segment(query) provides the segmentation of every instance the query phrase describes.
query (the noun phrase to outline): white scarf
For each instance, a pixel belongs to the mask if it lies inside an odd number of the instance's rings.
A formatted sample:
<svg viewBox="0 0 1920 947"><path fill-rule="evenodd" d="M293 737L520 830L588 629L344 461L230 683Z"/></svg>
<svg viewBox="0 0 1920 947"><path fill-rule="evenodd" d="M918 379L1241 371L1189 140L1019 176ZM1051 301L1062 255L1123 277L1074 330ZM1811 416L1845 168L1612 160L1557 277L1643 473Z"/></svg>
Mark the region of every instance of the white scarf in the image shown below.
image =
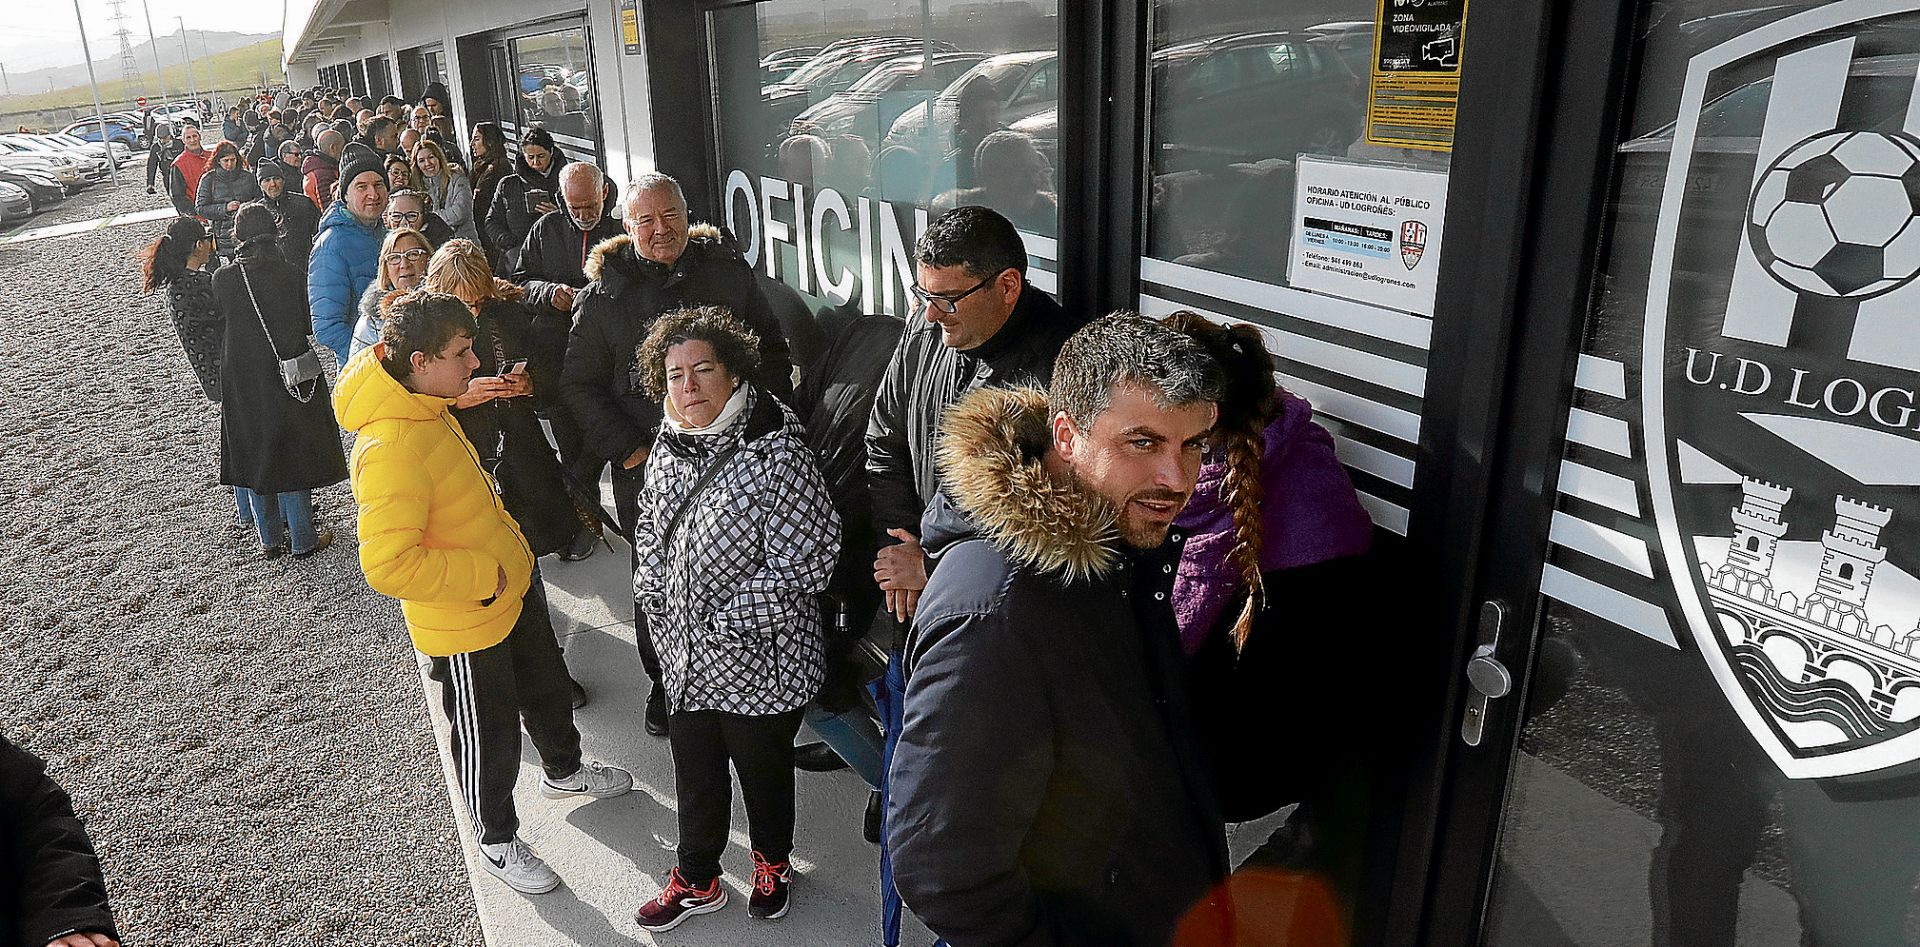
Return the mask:
<svg viewBox="0 0 1920 947"><path fill-rule="evenodd" d="M720 434L726 430L732 421L744 411L748 397L748 384L743 380L738 385L720 412L713 420L703 427L691 427L675 410L669 398L663 406L665 415L664 422L675 432L692 436L708 436Z"/></svg>

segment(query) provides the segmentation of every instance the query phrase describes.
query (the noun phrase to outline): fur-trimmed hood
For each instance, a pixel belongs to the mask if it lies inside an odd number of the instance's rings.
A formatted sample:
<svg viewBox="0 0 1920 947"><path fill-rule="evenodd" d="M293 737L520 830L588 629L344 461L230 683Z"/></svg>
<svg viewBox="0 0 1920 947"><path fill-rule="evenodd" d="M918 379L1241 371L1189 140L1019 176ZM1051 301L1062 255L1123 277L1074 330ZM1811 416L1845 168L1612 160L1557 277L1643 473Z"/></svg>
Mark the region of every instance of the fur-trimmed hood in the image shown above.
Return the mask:
<svg viewBox="0 0 1920 947"><path fill-rule="evenodd" d="M596 244L589 254L583 270L589 280L601 280L611 262L618 259L637 265L661 266L638 256L632 249L633 243L631 236L624 233ZM723 244L724 240L722 232L717 226L709 223L698 223L689 227L689 249L699 243Z"/></svg>
<svg viewBox="0 0 1920 947"><path fill-rule="evenodd" d="M1049 412L1044 390L1023 387L979 389L964 396L945 414L936 448L936 463L945 500L966 519L942 515L938 499L923 525L922 544L936 557L946 546L978 534L1019 566L1043 573L1061 572L1067 581L1107 575L1119 561L1115 512L1107 501L1075 482L1046 471L1042 460L1049 442Z"/></svg>

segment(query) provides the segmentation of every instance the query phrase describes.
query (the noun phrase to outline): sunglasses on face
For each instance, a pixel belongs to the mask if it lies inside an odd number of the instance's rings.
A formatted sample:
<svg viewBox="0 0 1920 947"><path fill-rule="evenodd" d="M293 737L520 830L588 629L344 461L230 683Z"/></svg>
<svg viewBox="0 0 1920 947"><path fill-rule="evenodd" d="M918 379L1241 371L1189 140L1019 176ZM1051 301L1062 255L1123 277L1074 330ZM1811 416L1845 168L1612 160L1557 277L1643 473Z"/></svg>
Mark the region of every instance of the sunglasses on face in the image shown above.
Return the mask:
<svg viewBox="0 0 1920 947"><path fill-rule="evenodd" d="M406 263L418 263L429 255L425 249L414 248L409 250L390 253L384 257L385 262L392 267Z"/></svg>
<svg viewBox="0 0 1920 947"><path fill-rule="evenodd" d="M923 303L931 306L944 313L951 314L956 313L959 302L982 289L995 280L999 274L997 273L989 276L965 291L955 294L937 294L929 292L916 282L911 288L913 295Z"/></svg>

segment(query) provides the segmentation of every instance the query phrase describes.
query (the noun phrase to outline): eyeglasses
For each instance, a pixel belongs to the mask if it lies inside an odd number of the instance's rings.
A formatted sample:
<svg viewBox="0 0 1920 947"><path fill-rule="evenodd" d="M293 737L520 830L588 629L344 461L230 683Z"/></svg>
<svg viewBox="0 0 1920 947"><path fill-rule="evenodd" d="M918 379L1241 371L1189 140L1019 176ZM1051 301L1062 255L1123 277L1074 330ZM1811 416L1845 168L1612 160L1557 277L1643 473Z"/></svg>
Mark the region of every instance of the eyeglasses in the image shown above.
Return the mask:
<svg viewBox="0 0 1920 947"><path fill-rule="evenodd" d="M390 266L405 263L417 263L429 256L428 251L416 248L404 251L389 253L384 257L384 261Z"/></svg>
<svg viewBox="0 0 1920 947"><path fill-rule="evenodd" d="M388 211L388 218L395 221L411 223L420 221L423 216L420 212L412 212Z"/></svg>
<svg viewBox="0 0 1920 947"><path fill-rule="evenodd" d="M947 314L955 314L960 301L984 288L996 279L1000 273L996 273L987 277L972 287L957 294L936 294L928 291L915 282L911 289L914 296L923 302Z"/></svg>

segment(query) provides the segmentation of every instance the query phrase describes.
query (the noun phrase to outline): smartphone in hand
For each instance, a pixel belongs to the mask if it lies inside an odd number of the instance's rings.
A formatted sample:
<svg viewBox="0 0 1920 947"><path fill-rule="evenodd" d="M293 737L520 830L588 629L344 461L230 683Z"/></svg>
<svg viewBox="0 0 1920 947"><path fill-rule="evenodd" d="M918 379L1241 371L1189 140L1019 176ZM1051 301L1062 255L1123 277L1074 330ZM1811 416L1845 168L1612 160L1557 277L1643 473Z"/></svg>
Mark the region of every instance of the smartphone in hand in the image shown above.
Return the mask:
<svg viewBox="0 0 1920 947"><path fill-rule="evenodd" d="M526 209L531 214L539 214L537 208L541 205L551 202L548 190L533 187L525 192Z"/></svg>
<svg viewBox="0 0 1920 947"><path fill-rule="evenodd" d="M509 362L504 372L499 373L503 376L522 374L526 371L527 361L523 359Z"/></svg>

